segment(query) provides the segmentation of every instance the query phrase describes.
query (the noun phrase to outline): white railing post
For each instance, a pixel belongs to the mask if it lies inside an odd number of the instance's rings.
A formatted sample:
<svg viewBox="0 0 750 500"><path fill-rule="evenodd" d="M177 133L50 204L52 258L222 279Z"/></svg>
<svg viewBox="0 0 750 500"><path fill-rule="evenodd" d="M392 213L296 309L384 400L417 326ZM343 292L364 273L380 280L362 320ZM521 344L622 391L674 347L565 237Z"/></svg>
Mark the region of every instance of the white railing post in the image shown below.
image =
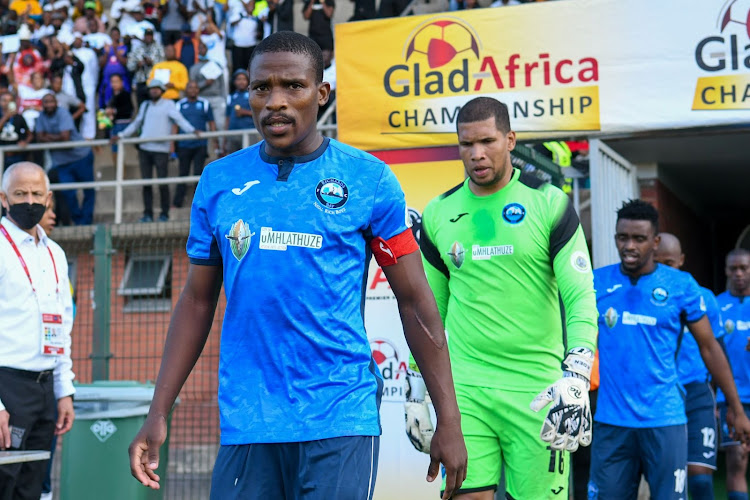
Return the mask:
<svg viewBox="0 0 750 500"><path fill-rule="evenodd" d="M122 139L118 137L117 143L118 143L115 178L117 182L115 189L115 223L119 225L122 221L123 201L123 187L122 182L124 179L124 172L125 158L124 149L126 145L123 143Z"/></svg>

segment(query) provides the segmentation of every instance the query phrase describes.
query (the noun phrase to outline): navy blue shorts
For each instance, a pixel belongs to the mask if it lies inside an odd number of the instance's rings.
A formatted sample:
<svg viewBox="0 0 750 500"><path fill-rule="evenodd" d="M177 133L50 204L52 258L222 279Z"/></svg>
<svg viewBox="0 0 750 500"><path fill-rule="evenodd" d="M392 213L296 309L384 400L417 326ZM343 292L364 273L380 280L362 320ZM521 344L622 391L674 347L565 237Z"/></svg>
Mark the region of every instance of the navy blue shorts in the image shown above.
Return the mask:
<svg viewBox="0 0 750 500"><path fill-rule="evenodd" d="M307 442L237 445L221 445L213 470L210 500L324 500L333 499L370 500L373 494L378 465L379 436L354 436L325 439Z"/></svg>
<svg viewBox="0 0 750 500"><path fill-rule="evenodd" d="M740 444L740 442L733 439L729 434L728 426L726 422L727 407L726 402L723 402L718 405L720 412L721 436L721 447L736 446ZM743 403L743 407L746 415L750 418L750 404L746 403Z"/></svg>
<svg viewBox="0 0 750 500"><path fill-rule="evenodd" d="M688 422L688 464L704 466L716 471L717 437L717 425L715 411L715 401L713 391L707 382L697 382L685 385L686 395L685 403Z"/></svg>
<svg viewBox="0 0 750 500"><path fill-rule="evenodd" d="M687 432L686 425L680 425L651 428L631 428L615 426L594 422L590 479L588 487L588 500L631 500L637 497L641 474L644 474L649 484L652 498L663 500L678 500L687 498Z"/></svg>

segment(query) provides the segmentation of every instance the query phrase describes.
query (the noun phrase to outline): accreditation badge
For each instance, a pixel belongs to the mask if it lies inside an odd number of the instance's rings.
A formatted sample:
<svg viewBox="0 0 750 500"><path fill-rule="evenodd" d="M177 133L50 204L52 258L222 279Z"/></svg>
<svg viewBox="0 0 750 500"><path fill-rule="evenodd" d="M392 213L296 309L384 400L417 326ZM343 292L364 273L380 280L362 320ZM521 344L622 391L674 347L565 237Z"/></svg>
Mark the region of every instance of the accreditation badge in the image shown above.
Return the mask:
<svg viewBox="0 0 750 500"><path fill-rule="evenodd" d="M42 337L41 354L48 356L59 356L65 354L65 346L62 315L54 313L42 313Z"/></svg>

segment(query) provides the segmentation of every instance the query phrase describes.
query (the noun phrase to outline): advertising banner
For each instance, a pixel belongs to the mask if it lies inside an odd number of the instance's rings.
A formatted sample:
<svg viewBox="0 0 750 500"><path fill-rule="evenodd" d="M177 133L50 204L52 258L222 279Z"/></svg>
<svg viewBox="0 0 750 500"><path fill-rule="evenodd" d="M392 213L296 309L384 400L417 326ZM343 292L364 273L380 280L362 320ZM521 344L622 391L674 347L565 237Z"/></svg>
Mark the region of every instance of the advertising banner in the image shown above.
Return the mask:
<svg viewBox="0 0 750 500"><path fill-rule="evenodd" d="M408 17L336 25L337 107L340 140L369 151L455 144L455 120L461 104L478 95L492 96L508 104L512 127L524 139L560 133L570 136L585 136L704 126L747 124L750 107L750 0L705 0L687 3L682 0L570 0Z"/></svg>

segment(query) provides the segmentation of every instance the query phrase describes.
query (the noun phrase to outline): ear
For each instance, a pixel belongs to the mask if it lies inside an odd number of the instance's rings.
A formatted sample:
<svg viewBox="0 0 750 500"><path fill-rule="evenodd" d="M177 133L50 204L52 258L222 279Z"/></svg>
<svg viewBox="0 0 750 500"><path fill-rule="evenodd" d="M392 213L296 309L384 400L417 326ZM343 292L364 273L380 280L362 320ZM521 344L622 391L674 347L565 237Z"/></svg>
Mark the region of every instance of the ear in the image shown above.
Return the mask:
<svg viewBox="0 0 750 500"><path fill-rule="evenodd" d="M8 210L9 210L9 204L7 200L6 194L4 192L0 191L0 202L5 209Z"/></svg>
<svg viewBox="0 0 750 500"><path fill-rule="evenodd" d="M321 106L325 105L328 101L331 93L330 83L326 82L322 82L322 83L318 85L318 105Z"/></svg>
<svg viewBox="0 0 750 500"><path fill-rule="evenodd" d="M657 234L654 239L654 249L657 249L661 241L661 236Z"/></svg>
<svg viewBox="0 0 750 500"><path fill-rule="evenodd" d="M512 151L515 147L516 143L516 136L515 132L511 130L512 131L509 131L506 137L507 137L508 143L508 151Z"/></svg>
<svg viewBox="0 0 750 500"><path fill-rule="evenodd" d="M684 264L685 260L685 255L681 253L679 261L679 265L680 269Z"/></svg>

